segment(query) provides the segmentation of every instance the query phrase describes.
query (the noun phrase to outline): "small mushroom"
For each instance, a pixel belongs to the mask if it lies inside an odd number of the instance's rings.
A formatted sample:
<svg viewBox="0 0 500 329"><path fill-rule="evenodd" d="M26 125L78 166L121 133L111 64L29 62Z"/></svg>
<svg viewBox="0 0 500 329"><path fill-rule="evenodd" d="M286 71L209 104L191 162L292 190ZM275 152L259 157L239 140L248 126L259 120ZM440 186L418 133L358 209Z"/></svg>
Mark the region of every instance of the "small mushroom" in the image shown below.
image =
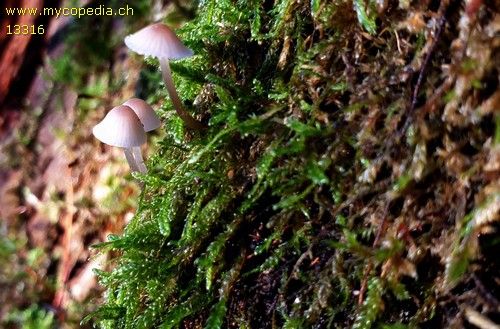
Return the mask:
<svg viewBox="0 0 500 329"><path fill-rule="evenodd" d="M93 133L96 138L102 142L109 145L123 148L125 156L132 171L138 171L145 173L144 169L140 170L138 163L143 163L142 156L140 150L140 146L146 142L146 134L143 127L138 117L131 107L125 105L121 105L110 110L103 120L93 128Z"/></svg>
<svg viewBox="0 0 500 329"><path fill-rule="evenodd" d="M154 130L160 127L161 123L160 119L156 114L152 107L143 100L138 98L132 98L122 104L128 106L135 112L138 117L144 128L144 131L147 132ZM136 161L140 172L147 172L147 169L143 161ZM134 156L137 159L142 159L142 155L140 153L140 148L133 148Z"/></svg>
<svg viewBox="0 0 500 329"><path fill-rule="evenodd" d="M138 54L148 57L156 57L159 61L163 79L171 100L176 111L179 116L189 128L200 131L205 127L190 115L182 106L181 102L175 88L173 79L170 70L169 59L180 59L192 56L194 52L185 46L171 29L161 23L157 23L146 27L133 34L126 36L124 41L127 47Z"/></svg>
<svg viewBox="0 0 500 329"><path fill-rule="evenodd" d="M161 121L155 112L150 105L143 100L138 98L133 98L126 101L123 105L129 106L135 113L144 127L144 131L147 132L157 129L161 126Z"/></svg>

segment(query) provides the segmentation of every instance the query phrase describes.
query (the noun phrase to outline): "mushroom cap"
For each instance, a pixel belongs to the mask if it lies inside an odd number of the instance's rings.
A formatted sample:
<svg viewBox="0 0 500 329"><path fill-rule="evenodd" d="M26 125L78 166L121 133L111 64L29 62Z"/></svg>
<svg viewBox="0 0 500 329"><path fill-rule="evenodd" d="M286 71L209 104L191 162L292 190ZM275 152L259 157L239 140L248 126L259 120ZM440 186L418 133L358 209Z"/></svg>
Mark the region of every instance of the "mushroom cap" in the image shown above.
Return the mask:
<svg viewBox="0 0 500 329"><path fill-rule="evenodd" d="M126 101L123 105L129 106L135 113L144 127L144 131L147 132L157 129L161 126L161 122L159 118L156 114L152 107L143 100L138 98L133 98Z"/></svg>
<svg viewBox="0 0 500 329"><path fill-rule="evenodd" d="M124 41L127 47L138 54L148 57L155 57L159 59L163 58L172 59L180 59L192 56L193 55L193 51L185 46L172 30L162 23L157 23L148 26L132 34L125 37Z"/></svg>
<svg viewBox="0 0 500 329"><path fill-rule="evenodd" d="M110 110L103 120L93 128L93 134L97 139L106 144L113 146L127 148L136 147L140 146L146 142L146 134L142 125L138 117L130 107L125 105L121 105Z"/></svg>

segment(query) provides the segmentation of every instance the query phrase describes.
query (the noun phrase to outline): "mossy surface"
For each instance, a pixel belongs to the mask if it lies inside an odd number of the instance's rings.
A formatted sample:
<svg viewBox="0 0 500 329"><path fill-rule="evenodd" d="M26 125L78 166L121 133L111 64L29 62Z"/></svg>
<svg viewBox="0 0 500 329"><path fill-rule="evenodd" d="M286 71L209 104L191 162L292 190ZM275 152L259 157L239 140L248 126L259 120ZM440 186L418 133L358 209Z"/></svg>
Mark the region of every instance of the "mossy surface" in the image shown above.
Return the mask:
<svg viewBox="0 0 500 329"><path fill-rule="evenodd" d="M462 327L468 325L467 310L475 310L498 320L498 266L493 252L498 246L500 148L499 83L500 46L497 41L500 21L490 0L473 9L455 1L411 3L404 1L322 1L200 0L195 17L178 31L185 43L196 52L193 58L171 63L177 87L187 109L209 126L202 134L185 131L167 99L163 107L166 135L157 153L147 162L149 174L135 176L144 183L137 213L122 233L97 247L121 252L112 271L97 273L107 290L106 301L92 317L103 328L413 328ZM167 96L162 89L150 98ZM152 75L149 80L159 82L159 75Z"/></svg>

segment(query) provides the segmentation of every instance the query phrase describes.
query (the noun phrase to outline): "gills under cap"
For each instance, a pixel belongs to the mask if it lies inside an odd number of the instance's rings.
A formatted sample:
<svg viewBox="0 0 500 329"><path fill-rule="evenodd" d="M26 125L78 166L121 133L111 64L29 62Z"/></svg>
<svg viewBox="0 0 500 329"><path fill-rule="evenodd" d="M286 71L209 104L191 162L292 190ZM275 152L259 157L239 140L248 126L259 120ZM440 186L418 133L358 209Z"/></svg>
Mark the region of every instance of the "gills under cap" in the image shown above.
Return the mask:
<svg viewBox="0 0 500 329"><path fill-rule="evenodd" d="M146 142L146 135L144 128L135 112L133 111L131 107L125 105L121 105L110 110L103 120L93 128L93 133L96 138L102 142L109 145L118 147L127 148L136 147L140 146Z"/></svg>
<svg viewBox="0 0 500 329"><path fill-rule="evenodd" d="M180 59L192 56L193 55L193 51L185 46L172 30L162 23L156 23L140 30L133 34L126 36L124 40L127 47L138 54L148 57L155 57L159 59L163 58L174 59Z"/></svg>
<svg viewBox="0 0 500 329"><path fill-rule="evenodd" d="M144 131L147 132L157 129L162 125L160 120L150 105L143 100L138 98L132 98L125 102L123 105L129 106L135 113L144 127Z"/></svg>

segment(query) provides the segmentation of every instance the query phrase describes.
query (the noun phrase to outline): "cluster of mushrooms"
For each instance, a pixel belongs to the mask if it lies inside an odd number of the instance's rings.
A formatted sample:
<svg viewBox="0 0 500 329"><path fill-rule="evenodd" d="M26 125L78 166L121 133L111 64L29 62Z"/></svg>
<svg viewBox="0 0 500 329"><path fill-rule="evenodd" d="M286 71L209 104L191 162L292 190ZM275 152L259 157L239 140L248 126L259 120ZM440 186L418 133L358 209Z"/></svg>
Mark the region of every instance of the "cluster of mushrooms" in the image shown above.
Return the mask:
<svg viewBox="0 0 500 329"><path fill-rule="evenodd" d="M151 107L144 100L133 98L110 110L103 120L93 128L93 135L102 142L109 145L123 148L127 160L132 171L148 173L142 157L140 146L146 142L146 133L160 127L161 121ZM202 124L191 116L183 107L176 91L170 69L169 59L180 59L192 56L194 52L183 44L173 31L163 24L157 23L146 27L126 37L124 41L127 47L138 54L159 59L162 76L170 98L177 113L188 128L200 131L204 128Z"/></svg>

